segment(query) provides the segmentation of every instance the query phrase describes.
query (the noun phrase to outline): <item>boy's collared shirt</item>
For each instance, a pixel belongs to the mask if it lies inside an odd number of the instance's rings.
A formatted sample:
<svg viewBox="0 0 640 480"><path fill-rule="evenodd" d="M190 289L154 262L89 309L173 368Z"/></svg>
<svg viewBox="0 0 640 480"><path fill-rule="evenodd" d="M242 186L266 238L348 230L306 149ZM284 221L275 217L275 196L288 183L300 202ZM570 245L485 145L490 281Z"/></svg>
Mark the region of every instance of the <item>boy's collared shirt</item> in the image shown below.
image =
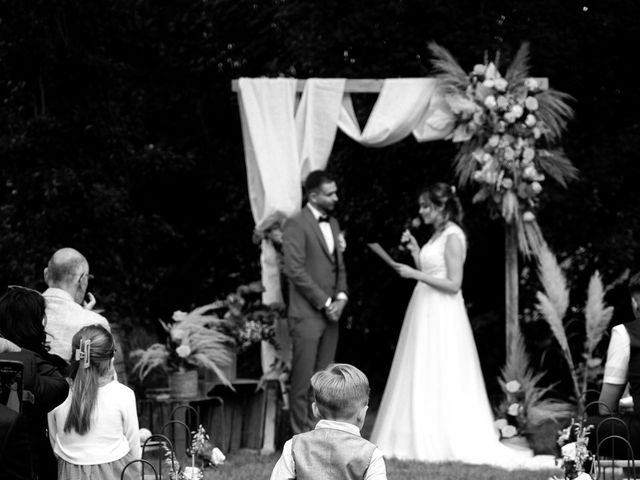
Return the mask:
<svg viewBox="0 0 640 480"><path fill-rule="evenodd" d="M292 441L290 438L284 445L282 454L275 466L271 475L270 480L285 480L296 479L296 475L295 464L292 453ZM383 456L381 450L376 447L372 455L370 463L365 475L364 480L387 480L386 469ZM344 422L322 419L316 424L315 429L320 429L325 428L337 430L356 435L361 436L360 431L357 426Z"/></svg>

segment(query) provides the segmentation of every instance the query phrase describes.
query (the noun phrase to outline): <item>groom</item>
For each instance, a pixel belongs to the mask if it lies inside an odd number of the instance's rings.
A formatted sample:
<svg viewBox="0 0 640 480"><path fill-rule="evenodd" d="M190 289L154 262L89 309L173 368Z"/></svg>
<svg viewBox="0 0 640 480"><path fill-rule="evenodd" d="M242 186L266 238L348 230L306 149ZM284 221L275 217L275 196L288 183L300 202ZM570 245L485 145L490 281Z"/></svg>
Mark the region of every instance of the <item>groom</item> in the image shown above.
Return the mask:
<svg viewBox="0 0 640 480"><path fill-rule="evenodd" d="M310 379L313 373L324 368L334 361L339 331L338 321L347 302L347 293L346 275L342 253L339 244L340 227L337 220L330 216L338 200L336 183L325 171L317 170L309 173L304 185L307 201L306 206L284 224L283 235L284 271L289 281L289 304L288 308L289 326L293 348L290 397L291 405L291 424L294 435L312 429L315 423L311 412Z"/></svg>

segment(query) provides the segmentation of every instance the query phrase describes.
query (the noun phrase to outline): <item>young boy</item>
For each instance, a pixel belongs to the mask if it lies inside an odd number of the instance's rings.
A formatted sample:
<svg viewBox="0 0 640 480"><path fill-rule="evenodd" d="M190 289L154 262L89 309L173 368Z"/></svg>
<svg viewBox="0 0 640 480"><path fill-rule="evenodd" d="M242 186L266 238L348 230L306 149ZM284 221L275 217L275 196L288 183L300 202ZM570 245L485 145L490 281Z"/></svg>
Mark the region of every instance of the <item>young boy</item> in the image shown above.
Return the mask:
<svg viewBox="0 0 640 480"><path fill-rule="evenodd" d="M296 435L285 443L282 455L276 464L271 475L271 480L287 480L291 479L306 480L324 479L341 480L386 480L386 471L382 452L374 445L361 437L360 433L368 407L369 393L369 385L367 377L356 367L346 364L334 364L312 375L311 384L315 400L312 404L313 413L319 420L314 430Z"/></svg>

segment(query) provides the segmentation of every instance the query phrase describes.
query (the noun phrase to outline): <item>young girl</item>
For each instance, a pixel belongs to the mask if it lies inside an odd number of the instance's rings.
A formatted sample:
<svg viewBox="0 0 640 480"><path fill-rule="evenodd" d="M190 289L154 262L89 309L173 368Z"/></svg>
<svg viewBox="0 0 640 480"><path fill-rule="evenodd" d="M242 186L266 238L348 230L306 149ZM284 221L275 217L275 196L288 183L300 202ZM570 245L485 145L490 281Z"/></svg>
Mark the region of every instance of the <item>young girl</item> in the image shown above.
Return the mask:
<svg viewBox="0 0 640 480"><path fill-rule="evenodd" d="M72 357L69 371L72 382L70 393L66 400L49 414L48 419L50 440L55 454L58 458L58 479L76 479L107 480L118 479L127 463L141 457L138 420L134 392L115 379L113 366L114 342L112 335L102 326L94 325L82 328L74 336L72 342ZM133 479L134 468L126 469Z"/></svg>

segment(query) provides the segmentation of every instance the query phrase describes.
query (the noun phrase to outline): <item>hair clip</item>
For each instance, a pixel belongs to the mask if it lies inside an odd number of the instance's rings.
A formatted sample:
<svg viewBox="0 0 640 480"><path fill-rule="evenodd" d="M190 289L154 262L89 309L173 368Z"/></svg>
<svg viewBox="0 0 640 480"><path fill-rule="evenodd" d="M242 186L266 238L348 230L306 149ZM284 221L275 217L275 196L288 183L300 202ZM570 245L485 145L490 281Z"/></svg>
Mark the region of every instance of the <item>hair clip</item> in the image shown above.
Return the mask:
<svg viewBox="0 0 640 480"><path fill-rule="evenodd" d="M90 351L91 339L81 339L79 348L76 349L75 354L75 360L78 361L83 360L83 368L88 368L90 365Z"/></svg>

